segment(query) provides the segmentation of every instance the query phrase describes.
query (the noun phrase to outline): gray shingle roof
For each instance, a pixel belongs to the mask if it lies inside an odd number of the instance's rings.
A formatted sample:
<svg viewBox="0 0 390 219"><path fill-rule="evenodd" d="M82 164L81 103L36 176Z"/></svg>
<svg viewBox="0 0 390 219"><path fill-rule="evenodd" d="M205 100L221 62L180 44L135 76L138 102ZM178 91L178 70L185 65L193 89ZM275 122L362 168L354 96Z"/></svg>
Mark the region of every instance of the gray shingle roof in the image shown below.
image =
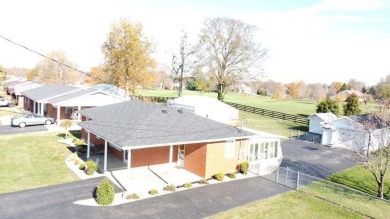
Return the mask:
<svg viewBox="0 0 390 219"><path fill-rule="evenodd" d="M31 99L39 102L40 101L45 100L59 96L67 93L72 92L79 90L80 90L80 88L72 86L64 85L45 85L40 87L39 87L22 92L23 95L26 96Z"/></svg>
<svg viewBox="0 0 390 219"><path fill-rule="evenodd" d="M242 131L234 127L205 118L196 115L185 111L179 111L178 109L134 100L105 106L81 110L80 113L86 117L93 119L79 123L80 126L121 147L132 147L143 146L164 145L193 142L209 142L227 139L242 139L256 135L246 131Z"/></svg>
<svg viewBox="0 0 390 219"><path fill-rule="evenodd" d="M55 105L62 102L87 95L96 93L100 92L102 92L94 89L87 89L85 90L81 90L74 92L73 92L53 98L48 100L48 102L54 105Z"/></svg>

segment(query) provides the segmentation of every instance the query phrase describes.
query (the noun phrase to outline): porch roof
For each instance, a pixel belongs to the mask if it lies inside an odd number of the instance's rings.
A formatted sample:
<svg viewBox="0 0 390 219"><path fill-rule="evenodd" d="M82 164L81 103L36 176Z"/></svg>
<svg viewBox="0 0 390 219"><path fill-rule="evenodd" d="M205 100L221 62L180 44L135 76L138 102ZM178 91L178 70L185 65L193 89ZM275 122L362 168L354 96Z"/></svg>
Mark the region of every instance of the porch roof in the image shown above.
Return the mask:
<svg viewBox="0 0 390 219"><path fill-rule="evenodd" d="M158 146L162 146L174 144L178 144L222 141L232 139L243 139L255 136L255 134L221 123L199 116L189 112L155 104L133 100L115 104L82 110L79 112L91 120L79 123L80 126L124 149Z"/></svg>
<svg viewBox="0 0 390 219"><path fill-rule="evenodd" d="M74 92L81 89L79 88L74 86L64 85L46 85L39 87L28 90L22 92L23 95L37 102L45 101L51 98L54 98L72 92Z"/></svg>

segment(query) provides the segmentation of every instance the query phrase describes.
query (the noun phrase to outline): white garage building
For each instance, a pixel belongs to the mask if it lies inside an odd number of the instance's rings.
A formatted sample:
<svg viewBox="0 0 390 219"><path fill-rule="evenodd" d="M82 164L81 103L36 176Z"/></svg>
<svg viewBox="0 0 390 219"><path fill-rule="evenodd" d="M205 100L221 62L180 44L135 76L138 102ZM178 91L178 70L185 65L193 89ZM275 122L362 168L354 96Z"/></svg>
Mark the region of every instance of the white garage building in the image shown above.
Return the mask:
<svg viewBox="0 0 390 219"><path fill-rule="evenodd" d="M308 117L309 121L309 131L310 133L314 133L322 135L323 131L323 124L321 123L332 120L339 118L337 116L332 113L317 113Z"/></svg>
<svg viewBox="0 0 390 219"><path fill-rule="evenodd" d="M236 109L226 104L215 99L210 97L191 95L187 95L168 101L169 106L178 108L192 112L197 115L211 119L220 122L224 123L228 123L234 120L237 120L240 112Z"/></svg>

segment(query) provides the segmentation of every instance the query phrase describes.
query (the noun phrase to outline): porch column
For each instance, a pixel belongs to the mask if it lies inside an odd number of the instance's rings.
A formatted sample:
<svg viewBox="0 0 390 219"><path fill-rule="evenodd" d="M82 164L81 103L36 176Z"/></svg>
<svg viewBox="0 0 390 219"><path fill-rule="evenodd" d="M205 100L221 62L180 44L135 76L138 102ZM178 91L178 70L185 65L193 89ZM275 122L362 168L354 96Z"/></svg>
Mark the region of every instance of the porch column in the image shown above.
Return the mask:
<svg viewBox="0 0 390 219"><path fill-rule="evenodd" d="M37 102L33 101L33 111L31 112L35 113L36 107L36 103Z"/></svg>
<svg viewBox="0 0 390 219"><path fill-rule="evenodd" d="M130 169L131 167L131 149L130 149L128 150L127 151L127 159L128 157L127 162L127 169Z"/></svg>
<svg viewBox="0 0 390 219"><path fill-rule="evenodd" d="M81 106L79 104L78 108L77 119L78 121L82 121L80 119L80 115L79 111L81 110Z"/></svg>
<svg viewBox="0 0 390 219"><path fill-rule="evenodd" d="M90 156L90 131L87 131L87 160Z"/></svg>
<svg viewBox="0 0 390 219"><path fill-rule="evenodd" d="M104 170L102 171L106 172L107 170L107 140L105 140L104 149Z"/></svg>
<svg viewBox="0 0 390 219"><path fill-rule="evenodd" d="M44 116L44 103L41 103L40 112L41 115Z"/></svg>
<svg viewBox="0 0 390 219"><path fill-rule="evenodd" d="M172 157L173 149L173 145L170 145L169 156L169 163L172 163L172 159L173 155Z"/></svg>
<svg viewBox="0 0 390 219"><path fill-rule="evenodd" d="M60 118L60 110L61 106L58 105L57 108L57 124L59 124Z"/></svg>

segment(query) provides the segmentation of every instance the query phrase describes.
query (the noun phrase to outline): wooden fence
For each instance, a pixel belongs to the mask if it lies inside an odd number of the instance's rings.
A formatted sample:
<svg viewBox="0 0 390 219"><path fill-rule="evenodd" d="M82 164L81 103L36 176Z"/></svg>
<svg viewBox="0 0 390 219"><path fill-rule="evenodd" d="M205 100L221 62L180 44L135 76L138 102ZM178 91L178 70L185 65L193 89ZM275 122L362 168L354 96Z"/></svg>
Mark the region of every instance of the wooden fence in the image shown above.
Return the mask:
<svg viewBox="0 0 390 219"><path fill-rule="evenodd" d="M296 115L278 112L250 106L235 103L229 102L224 102L226 101L223 102L237 109L242 111L257 114L266 117L274 119L279 119L285 121L289 121L305 125L308 125L308 121L307 117Z"/></svg>

